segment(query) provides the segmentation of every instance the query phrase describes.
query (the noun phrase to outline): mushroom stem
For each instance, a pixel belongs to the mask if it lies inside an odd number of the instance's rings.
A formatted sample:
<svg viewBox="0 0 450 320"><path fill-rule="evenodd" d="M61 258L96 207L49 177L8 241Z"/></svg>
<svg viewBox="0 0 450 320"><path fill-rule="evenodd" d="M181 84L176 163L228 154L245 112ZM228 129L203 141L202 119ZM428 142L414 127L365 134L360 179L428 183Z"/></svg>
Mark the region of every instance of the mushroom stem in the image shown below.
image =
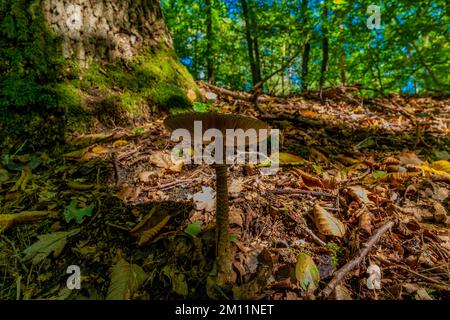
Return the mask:
<svg viewBox="0 0 450 320"><path fill-rule="evenodd" d="M217 276L218 284L226 284L231 274L232 262L229 256L229 206L228 199L227 176L227 166L224 164L215 165L216 175L216 233L217 241L216 252Z"/></svg>

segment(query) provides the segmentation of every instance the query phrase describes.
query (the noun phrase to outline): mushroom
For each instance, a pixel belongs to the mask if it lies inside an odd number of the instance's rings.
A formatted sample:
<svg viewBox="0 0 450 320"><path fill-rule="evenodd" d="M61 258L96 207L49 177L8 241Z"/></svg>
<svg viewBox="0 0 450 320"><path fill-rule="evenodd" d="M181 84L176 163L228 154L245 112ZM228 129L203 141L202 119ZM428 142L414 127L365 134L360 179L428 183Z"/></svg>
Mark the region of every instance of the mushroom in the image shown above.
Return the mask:
<svg viewBox="0 0 450 320"><path fill-rule="evenodd" d="M230 256L229 241L229 209L227 179L227 166L225 159L226 150L230 145L237 146L248 145L256 143L259 137L260 129L269 130L268 124L256 119L239 115L212 113L202 113L192 112L168 116L164 122L165 126L171 130L181 129L185 129L190 133L191 137L195 135L195 128L194 123L199 120L202 125L201 140L201 144L211 143L211 141L204 141L204 133L210 129L215 129L220 131L225 139L223 143L223 159L216 157L215 162L211 165L215 168L216 176L216 259L217 275L214 281L220 287L225 285L230 282L232 266L232 260ZM239 141L229 139L230 137L227 133L227 129L237 130L241 129L244 131L253 129L257 132L256 139L249 137ZM214 141L215 145L218 142Z"/></svg>

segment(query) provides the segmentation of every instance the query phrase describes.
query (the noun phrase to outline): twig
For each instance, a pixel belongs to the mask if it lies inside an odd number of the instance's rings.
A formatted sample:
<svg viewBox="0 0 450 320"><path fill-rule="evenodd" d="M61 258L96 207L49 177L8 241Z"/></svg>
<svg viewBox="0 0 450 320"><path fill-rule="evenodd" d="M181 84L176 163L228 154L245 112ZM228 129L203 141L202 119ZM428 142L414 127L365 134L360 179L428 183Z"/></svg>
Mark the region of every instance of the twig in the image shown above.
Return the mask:
<svg viewBox="0 0 450 320"><path fill-rule="evenodd" d="M446 286L445 285L439 281L419 273L405 266L397 264L389 266L389 268L399 268L408 272L417 277L429 282L428 285L432 284L431 283L442 286L442 285ZM381 262L387 264L392 264L392 262L388 260L378 256L375 256L375 260L376 259Z"/></svg>
<svg viewBox="0 0 450 320"><path fill-rule="evenodd" d="M128 229L128 228L117 225L111 222L106 222L106 225L108 225L115 228L128 232L130 232L131 229Z"/></svg>
<svg viewBox="0 0 450 320"><path fill-rule="evenodd" d="M312 231L304 224L305 225L299 225L298 227L308 234L316 244L323 247L327 247L327 244L322 240Z"/></svg>
<svg viewBox="0 0 450 320"><path fill-rule="evenodd" d="M119 171L118 162L117 158L116 153L112 153L112 158L114 170L115 181L116 187L120 185L120 176Z"/></svg>
<svg viewBox="0 0 450 320"><path fill-rule="evenodd" d="M377 230L364 245L364 249L360 250L359 255L354 258L346 264L336 272L334 277L322 291L319 295L319 297L326 298L331 294L339 283L343 280L347 273L360 264L363 259L369 252L372 247L376 244L383 234L392 228L394 224L394 221L389 221Z"/></svg>
<svg viewBox="0 0 450 320"><path fill-rule="evenodd" d="M149 187L145 187L144 186L143 191L154 191L162 189L166 189L172 187L174 187L180 184L185 183L190 183L199 180L199 178L194 178L196 179L189 179L179 180L168 183L162 185Z"/></svg>
<svg viewBox="0 0 450 320"><path fill-rule="evenodd" d="M327 197L336 198L336 196L329 193L324 192L307 190L299 189L292 189L288 190L280 189L275 189L271 190L267 190L262 193L263 195L268 194L306 194L316 196L322 196Z"/></svg>

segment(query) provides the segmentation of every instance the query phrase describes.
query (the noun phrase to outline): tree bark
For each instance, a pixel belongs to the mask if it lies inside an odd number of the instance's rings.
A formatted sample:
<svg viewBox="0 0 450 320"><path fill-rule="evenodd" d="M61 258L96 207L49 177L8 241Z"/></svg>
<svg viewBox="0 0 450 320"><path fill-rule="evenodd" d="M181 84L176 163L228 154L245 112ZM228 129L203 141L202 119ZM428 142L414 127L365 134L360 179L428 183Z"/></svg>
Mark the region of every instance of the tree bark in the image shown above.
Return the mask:
<svg viewBox="0 0 450 320"><path fill-rule="evenodd" d="M301 59L302 63L301 70L301 86L302 92L307 91L308 89L308 69L309 61L311 46L309 41L308 40L305 44ZM308 5L308 0L302 0L301 5L301 13L302 19L301 19L303 26L307 25L309 20L308 17L307 7Z"/></svg>
<svg viewBox="0 0 450 320"><path fill-rule="evenodd" d="M320 95L322 98L322 93L323 87L325 80L326 73L328 69L329 51L329 43L327 25L328 11L328 7L326 1L327 0L324 0L323 14L322 21L322 58L321 71L319 83L320 91Z"/></svg>
<svg viewBox="0 0 450 320"><path fill-rule="evenodd" d="M255 87L261 80L260 59L258 45L257 37L253 37L252 33L256 28L255 22L249 10L247 0L241 0L242 7L244 20L245 24L245 30L248 49L249 59L252 76L252 83Z"/></svg>
<svg viewBox="0 0 450 320"><path fill-rule="evenodd" d="M207 60L207 77L208 83L214 83L214 76L215 72L214 67L214 51L213 53L214 36L212 22L212 0L206 0L206 22L207 30L206 34L207 38L207 48L206 52Z"/></svg>
<svg viewBox="0 0 450 320"><path fill-rule="evenodd" d="M309 71L308 69L309 61L311 46L309 42L306 42L304 50L302 56L302 65L301 76L302 92L307 91L308 89L308 77Z"/></svg>
<svg viewBox="0 0 450 320"><path fill-rule="evenodd" d="M172 40L165 26L159 0L143 0L139 1L129 0L42 0L41 4L47 23L62 40L62 52L65 58L78 60L81 65L87 66L94 60L103 60L110 61L117 59L131 60L138 49L146 45L155 45L163 41L167 46L172 47Z"/></svg>

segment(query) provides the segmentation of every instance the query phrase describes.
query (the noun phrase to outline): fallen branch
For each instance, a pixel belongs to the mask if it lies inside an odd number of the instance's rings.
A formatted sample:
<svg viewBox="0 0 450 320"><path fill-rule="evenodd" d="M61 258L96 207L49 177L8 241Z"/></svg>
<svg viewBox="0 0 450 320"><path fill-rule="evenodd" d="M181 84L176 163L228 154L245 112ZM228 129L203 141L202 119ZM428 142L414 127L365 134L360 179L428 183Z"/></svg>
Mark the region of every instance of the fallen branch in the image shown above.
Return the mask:
<svg viewBox="0 0 450 320"><path fill-rule="evenodd" d="M299 189L293 189L289 190L281 189L275 189L271 190L267 190L262 193L264 195L268 193L273 194L293 194L291 195L300 194L306 194L314 196L318 196L320 197L322 196L327 197L336 198L336 196L329 193L324 192L307 190Z"/></svg>
<svg viewBox="0 0 450 320"><path fill-rule="evenodd" d="M341 282L347 274L349 272L357 266L358 266L371 249L378 241L384 233L391 229L395 225L394 221L389 221L381 227L375 231L375 232L370 238L364 245L364 249L360 250L360 253L336 272L333 278L324 289L320 292L319 297L323 298L327 298L335 289Z"/></svg>

